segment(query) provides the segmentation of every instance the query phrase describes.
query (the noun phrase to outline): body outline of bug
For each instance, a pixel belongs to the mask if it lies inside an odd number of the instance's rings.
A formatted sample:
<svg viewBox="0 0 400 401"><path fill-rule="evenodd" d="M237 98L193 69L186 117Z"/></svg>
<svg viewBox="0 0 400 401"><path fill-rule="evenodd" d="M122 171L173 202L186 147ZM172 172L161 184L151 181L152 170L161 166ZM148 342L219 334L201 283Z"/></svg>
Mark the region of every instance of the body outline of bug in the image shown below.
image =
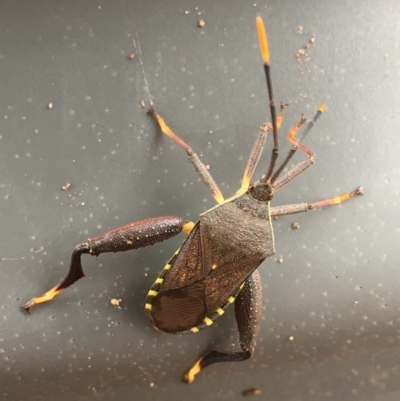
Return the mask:
<svg viewBox="0 0 400 401"><path fill-rule="evenodd" d="M292 146L282 163L275 169L279 153L278 132L281 126L286 105L282 103L277 116L272 87L268 43L262 18L257 16L256 23L267 84L271 118L272 122L262 125L246 166L240 189L231 197L226 200L208 170L191 148L171 130L160 115L151 106L149 113L157 122L160 129L186 151L189 160L217 202L216 206L201 214L197 224L176 216L162 216L141 220L115 229L78 245L72 253L69 273L60 283L41 296L34 298L22 307L28 312L33 305L48 301L84 276L81 261L81 254L99 255L106 252L118 252L140 248L164 241L182 232L189 234L183 244L170 259L149 291L145 305L146 315L154 326L162 331L175 334L194 333L212 324L230 304L235 303L235 313L240 339L241 352L209 351L192 366L184 376L184 381L191 384L196 374L212 363L245 360L253 356L262 316L262 284L257 268L267 258L275 254L274 234L271 217L304 212L323 206L338 204L362 193L362 187L343 195L317 202L269 207L275 193L314 163L316 154L302 142L326 107L323 103L313 118L302 128L306 120L303 115L289 132L288 139ZM269 131L272 131L274 144L267 173L254 183L249 183L261 156ZM279 177L292 157L299 148L308 156Z"/></svg>

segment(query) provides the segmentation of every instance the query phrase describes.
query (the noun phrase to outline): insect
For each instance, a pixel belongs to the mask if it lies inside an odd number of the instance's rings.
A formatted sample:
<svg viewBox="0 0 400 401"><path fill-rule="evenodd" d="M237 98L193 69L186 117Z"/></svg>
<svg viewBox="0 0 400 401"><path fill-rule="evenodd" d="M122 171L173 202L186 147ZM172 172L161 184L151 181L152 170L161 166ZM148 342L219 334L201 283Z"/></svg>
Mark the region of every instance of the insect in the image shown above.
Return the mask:
<svg viewBox="0 0 400 401"><path fill-rule="evenodd" d="M187 152L188 159L217 202L216 206L200 215L199 220L195 223L176 216L162 216L145 219L115 229L78 245L72 252L69 273L60 283L41 296L34 298L23 307L28 313L32 306L50 300L84 276L81 261L82 254L99 255L106 252L120 252L148 246L168 239L181 233L188 235L185 241L168 262L148 293L145 305L145 311L151 323L161 331L174 334L186 334L195 333L211 324L224 313L227 307L234 303L239 334L241 351L233 352L211 350L198 360L184 375L184 381L190 383L201 370L213 363L229 361L242 361L251 357L254 352L262 314L262 284L257 268L265 259L275 254L274 236L271 217L304 212L323 206L338 204L363 193L361 187L343 195L313 203L304 203L270 207L270 201L280 189L313 164L316 157L314 152L303 144L303 140L325 109L325 105L321 105L313 118L302 128L306 121L304 117L289 131L288 138L292 145L290 150L280 165L276 168L279 151L278 134L286 105L282 104L277 115L272 89L268 43L263 21L257 16L256 23L268 90L271 121L261 127L245 169L241 187L232 197L225 199L207 168L187 144L172 132L160 115L152 107L148 112L156 121L162 132L173 140ZM251 179L262 153L269 130L273 135L273 150L267 171L259 180L251 183ZM295 166L282 175L281 174L294 154L299 148L307 156Z"/></svg>

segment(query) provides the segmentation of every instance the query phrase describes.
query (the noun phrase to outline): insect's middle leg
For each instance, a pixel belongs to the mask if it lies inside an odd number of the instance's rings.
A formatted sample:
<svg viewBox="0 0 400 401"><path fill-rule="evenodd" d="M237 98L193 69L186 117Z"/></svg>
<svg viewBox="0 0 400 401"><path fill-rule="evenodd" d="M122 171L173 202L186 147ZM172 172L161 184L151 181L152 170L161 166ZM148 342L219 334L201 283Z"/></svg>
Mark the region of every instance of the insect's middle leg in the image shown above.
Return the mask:
<svg viewBox="0 0 400 401"><path fill-rule="evenodd" d="M69 273L60 283L41 296L34 298L22 307L28 312L33 305L49 301L65 289L80 279L85 276L82 268L81 259L81 254L90 254L96 256L108 252L118 252L145 247L168 239L182 232L189 234L194 226L193 222L188 221L176 216L161 216L142 220L123 226L91 239L84 243L79 244L72 253Z"/></svg>
<svg viewBox="0 0 400 401"><path fill-rule="evenodd" d="M221 362L225 362L242 361L250 358L254 351L262 317L262 286L260 274L256 269L252 274L245 282L245 284L235 301L235 315L240 336L240 345L243 352L227 352L215 350L210 351L193 365L185 375L183 380L187 383L191 383L200 371L211 364Z"/></svg>
<svg viewBox="0 0 400 401"><path fill-rule="evenodd" d="M314 151L307 147L302 142L305 137L313 127L324 111L325 111L326 107L323 103L318 109L315 115L305 128L300 133L298 137L297 135L299 130L306 120L303 115L298 124L291 129L287 137L288 141L292 143L292 146L286 157L282 163L272 176L271 181L274 194L275 193L301 173L313 164L315 163L316 156ZM298 148L307 154L307 158L303 160L285 174L279 180L278 177L296 152Z"/></svg>
<svg viewBox="0 0 400 401"><path fill-rule="evenodd" d="M148 113L154 117L158 123L162 132L168 136L176 142L180 146L185 150L188 156L188 159L194 167L201 179L210 191L218 203L221 204L225 201L221 191L204 164L203 164L199 158L187 144L174 133L172 131L166 124L163 118L151 107Z"/></svg>

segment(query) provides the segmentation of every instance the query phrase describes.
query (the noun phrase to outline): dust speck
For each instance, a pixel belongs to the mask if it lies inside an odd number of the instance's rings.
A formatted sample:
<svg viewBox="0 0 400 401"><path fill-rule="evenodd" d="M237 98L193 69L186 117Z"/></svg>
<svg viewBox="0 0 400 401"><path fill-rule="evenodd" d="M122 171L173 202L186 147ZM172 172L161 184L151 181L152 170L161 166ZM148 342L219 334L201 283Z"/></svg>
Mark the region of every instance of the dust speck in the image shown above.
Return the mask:
<svg viewBox="0 0 400 401"><path fill-rule="evenodd" d="M118 309L122 309L120 305L120 304L122 301L122 299L118 299L114 298L110 300L111 305L115 306Z"/></svg>

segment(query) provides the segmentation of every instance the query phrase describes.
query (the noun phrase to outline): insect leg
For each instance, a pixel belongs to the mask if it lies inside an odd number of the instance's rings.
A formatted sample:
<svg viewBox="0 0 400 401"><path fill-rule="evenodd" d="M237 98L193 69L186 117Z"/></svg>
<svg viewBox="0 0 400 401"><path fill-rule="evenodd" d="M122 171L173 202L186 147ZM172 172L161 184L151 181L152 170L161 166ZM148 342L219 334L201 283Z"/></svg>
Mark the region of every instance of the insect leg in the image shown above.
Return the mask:
<svg viewBox="0 0 400 401"><path fill-rule="evenodd" d="M227 362L242 361L250 358L254 351L262 317L262 288L261 277L256 269L247 279L243 288L236 299L235 304L235 315L238 327L240 338L240 345L243 351L241 352L226 352L215 350L209 351L204 357L200 358L184 376L184 382L191 383L199 372L210 364L221 362Z"/></svg>
<svg viewBox="0 0 400 401"><path fill-rule="evenodd" d="M291 129L287 137L288 141L292 143L292 146L286 157L271 179L271 183L273 184L273 188L274 194L283 186L289 182L295 177L315 162L316 153L301 143L326 108L327 107L323 104L318 108L317 112L313 118L301 132L298 138L297 133L306 120L303 115L298 124ZM297 150L298 148L307 153L309 159L304 160L287 173L277 181L276 180ZM304 167L300 169L296 168L301 165ZM296 170L296 174L292 173Z"/></svg>
<svg viewBox="0 0 400 401"><path fill-rule="evenodd" d="M299 129L305 122L303 116L298 124L291 129L287 138L293 145L282 164L276 171L271 179L272 187L272 193L274 194L280 190L285 185L291 181L310 166L314 164L316 155L313 151L302 144L301 142L315 124L315 123L327 107L323 104L322 104L313 118L307 125L298 138L296 136ZM277 180L278 176L298 149L299 148L308 155L307 159L304 159L285 174Z"/></svg>
<svg viewBox="0 0 400 401"><path fill-rule="evenodd" d="M270 124L266 123L260 127L260 130L257 138L254 144L250 155L247 163L242 182L241 188L237 191L237 195L238 194L246 192L248 188L253 174L257 166L265 145L269 129L272 128ZM277 129L279 130L281 126L283 119L283 115L284 111L288 104L281 103L280 107L280 111L277 118Z"/></svg>
<svg viewBox="0 0 400 401"><path fill-rule="evenodd" d="M175 134L172 131L166 124L163 118L151 107L148 112L148 114L152 115L157 121L159 125L162 132L171 138L180 146L185 150L188 156L188 160L191 162L201 179L210 191L215 199L220 204L224 202L224 198L218 186L205 166L198 157L188 145Z"/></svg>
<svg viewBox="0 0 400 401"><path fill-rule="evenodd" d="M273 194L274 194L279 191L282 187L290 182L309 167L315 163L315 155L314 155L304 159L294 167L291 169L286 173L278 180L272 184L272 188Z"/></svg>
<svg viewBox="0 0 400 401"><path fill-rule="evenodd" d="M81 254L89 254L97 256L106 252L118 252L145 247L168 239L182 232L190 233L195 224L176 216L162 216L142 220L123 226L91 239L84 243L79 244L72 253L69 273L60 283L41 296L34 298L22 307L28 312L33 305L49 301L65 289L80 279L85 276L81 263Z"/></svg>
<svg viewBox="0 0 400 401"><path fill-rule="evenodd" d="M335 205L341 203L354 197L354 196L363 195L363 191L362 187L357 187L354 191L332 198L313 203L303 203L271 207L271 217L280 216L294 214L308 211L315 208L325 206L331 205Z"/></svg>

